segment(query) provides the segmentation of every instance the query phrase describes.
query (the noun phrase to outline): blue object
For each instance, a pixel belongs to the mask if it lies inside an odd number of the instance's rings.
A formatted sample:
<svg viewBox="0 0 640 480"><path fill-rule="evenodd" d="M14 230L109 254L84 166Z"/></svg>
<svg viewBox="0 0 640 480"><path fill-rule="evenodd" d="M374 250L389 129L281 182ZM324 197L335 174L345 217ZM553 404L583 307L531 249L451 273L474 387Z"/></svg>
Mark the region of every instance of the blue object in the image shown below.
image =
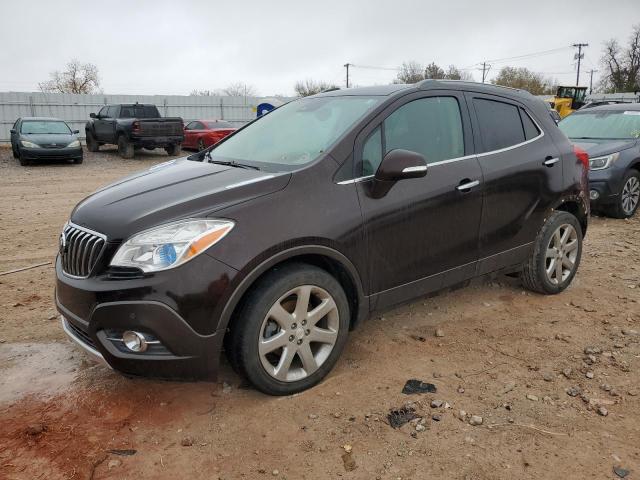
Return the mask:
<svg viewBox="0 0 640 480"><path fill-rule="evenodd" d="M259 117L271 111L276 108L271 104L267 103L262 103L257 106L257 117Z"/></svg>
<svg viewBox="0 0 640 480"><path fill-rule="evenodd" d="M177 256L175 248L172 244L164 244L158 248L158 254L161 262L165 265L169 265L173 264L176 260Z"/></svg>

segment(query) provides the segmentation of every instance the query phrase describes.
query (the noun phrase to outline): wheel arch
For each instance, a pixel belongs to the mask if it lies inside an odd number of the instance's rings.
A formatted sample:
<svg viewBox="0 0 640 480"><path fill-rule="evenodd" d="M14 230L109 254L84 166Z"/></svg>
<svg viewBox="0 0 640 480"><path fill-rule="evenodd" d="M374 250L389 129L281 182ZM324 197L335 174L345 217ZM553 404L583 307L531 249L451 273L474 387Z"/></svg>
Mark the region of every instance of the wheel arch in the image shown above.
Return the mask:
<svg viewBox="0 0 640 480"><path fill-rule="evenodd" d="M364 294L360 276L356 268L348 258L336 250L326 246L318 245L306 245L291 248L277 253L264 260L250 270L248 274L244 276L231 295L221 313L218 329L226 331L238 319L235 315L246 295L257 281L270 272L283 265L293 263L305 263L325 270L337 279L345 291L350 307L350 328L353 329L368 313L369 306L368 299Z"/></svg>
<svg viewBox="0 0 640 480"><path fill-rule="evenodd" d="M578 220L581 227L583 238L586 234L588 225L589 210L581 196L571 196L561 199L560 202L552 209L555 210L563 211L573 214Z"/></svg>

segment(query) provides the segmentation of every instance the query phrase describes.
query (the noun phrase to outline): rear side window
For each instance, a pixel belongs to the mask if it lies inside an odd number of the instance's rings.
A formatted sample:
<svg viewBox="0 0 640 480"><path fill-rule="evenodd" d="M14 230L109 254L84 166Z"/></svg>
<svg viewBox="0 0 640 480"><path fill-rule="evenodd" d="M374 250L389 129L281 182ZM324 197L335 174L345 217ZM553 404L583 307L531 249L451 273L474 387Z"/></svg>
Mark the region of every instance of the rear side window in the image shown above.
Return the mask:
<svg viewBox="0 0 640 480"><path fill-rule="evenodd" d="M507 103L479 98L474 98L473 102L478 120L484 146L484 152L502 149L525 142L525 135L518 107Z"/></svg>
<svg viewBox="0 0 640 480"><path fill-rule="evenodd" d="M526 140L530 140L540 135L540 131L535 123L524 109L520 108L520 113L525 135Z"/></svg>
<svg viewBox="0 0 640 480"><path fill-rule="evenodd" d="M156 107L152 105L123 105L121 107L120 118L159 118L160 116L158 111Z"/></svg>

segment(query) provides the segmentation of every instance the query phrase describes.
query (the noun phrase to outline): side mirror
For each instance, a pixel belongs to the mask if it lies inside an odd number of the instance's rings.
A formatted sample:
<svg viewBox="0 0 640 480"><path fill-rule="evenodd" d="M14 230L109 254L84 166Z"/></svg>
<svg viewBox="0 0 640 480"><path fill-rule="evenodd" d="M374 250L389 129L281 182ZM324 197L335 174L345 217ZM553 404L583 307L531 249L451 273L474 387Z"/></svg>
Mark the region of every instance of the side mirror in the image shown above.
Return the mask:
<svg viewBox="0 0 640 480"><path fill-rule="evenodd" d="M16 130L14 129L10 129L10 133L13 134L17 133L16 132Z"/></svg>
<svg viewBox="0 0 640 480"><path fill-rule="evenodd" d="M72 133L74 134L78 134L81 132L78 130L73 130Z"/></svg>
<svg viewBox="0 0 640 480"><path fill-rule="evenodd" d="M95 113L90 113L90 118L96 119L100 117Z"/></svg>
<svg viewBox="0 0 640 480"><path fill-rule="evenodd" d="M393 185L398 181L404 179L424 177L427 173L427 166L424 156L416 152L400 149L394 149L386 154L377 170L375 174L371 192L372 197L376 198L380 198L386 195Z"/></svg>

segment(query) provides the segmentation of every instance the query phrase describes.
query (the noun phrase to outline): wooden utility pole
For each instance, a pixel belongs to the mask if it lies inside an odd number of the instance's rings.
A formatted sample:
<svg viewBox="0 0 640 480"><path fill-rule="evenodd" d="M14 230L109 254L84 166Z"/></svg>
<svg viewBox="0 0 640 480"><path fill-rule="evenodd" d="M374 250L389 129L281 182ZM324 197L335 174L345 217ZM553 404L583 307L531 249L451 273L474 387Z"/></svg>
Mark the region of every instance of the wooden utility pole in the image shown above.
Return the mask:
<svg viewBox="0 0 640 480"><path fill-rule="evenodd" d="M582 52L582 48L584 47L588 47L588 43L577 43L572 46L578 48L578 53L573 58L578 60L577 67L577 71L576 86L579 86L580 71L581 59L585 56Z"/></svg>
<svg viewBox="0 0 640 480"><path fill-rule="evenodd" d="M349 88L349 67L353 64L347 63L343 65L346 69L346 88Z"/></svg>

